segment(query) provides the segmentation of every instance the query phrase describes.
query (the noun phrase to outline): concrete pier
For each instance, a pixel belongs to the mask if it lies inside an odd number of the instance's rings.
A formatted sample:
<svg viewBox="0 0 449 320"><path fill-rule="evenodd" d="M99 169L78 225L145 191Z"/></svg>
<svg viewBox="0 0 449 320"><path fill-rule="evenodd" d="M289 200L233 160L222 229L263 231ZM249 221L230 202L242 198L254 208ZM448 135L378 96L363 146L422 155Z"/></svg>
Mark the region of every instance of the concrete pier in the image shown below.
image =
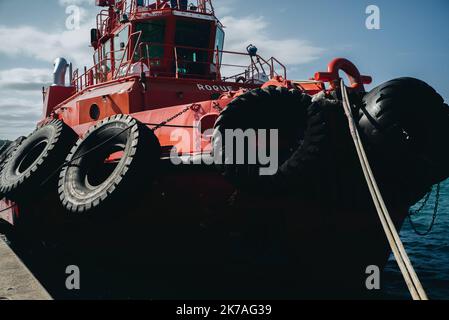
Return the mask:
<svg viewBox="0 0 449 320"><path fill-rule="evenodd" d="M24 264L5 242L3 238L0 235L0 300L53 300L45 289Z"/></svg>

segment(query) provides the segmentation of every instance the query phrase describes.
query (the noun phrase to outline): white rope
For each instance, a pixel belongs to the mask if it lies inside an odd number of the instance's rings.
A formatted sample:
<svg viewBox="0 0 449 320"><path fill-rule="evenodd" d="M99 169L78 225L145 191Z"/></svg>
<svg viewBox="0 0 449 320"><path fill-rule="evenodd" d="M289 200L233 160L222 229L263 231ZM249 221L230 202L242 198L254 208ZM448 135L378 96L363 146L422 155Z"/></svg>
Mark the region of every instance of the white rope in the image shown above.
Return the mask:
<svg viewBox="0 0 449 320"><path fill-rule="evenodd" d="M407 254L389 213L375 179L359 134L352 115L350 102L346 87L342 79L340 83L341 86L343 105L348 120L351 133L369 189L383 228L391 248L411 295L414 300L428 300L426 293L419 279Z"/></svg>

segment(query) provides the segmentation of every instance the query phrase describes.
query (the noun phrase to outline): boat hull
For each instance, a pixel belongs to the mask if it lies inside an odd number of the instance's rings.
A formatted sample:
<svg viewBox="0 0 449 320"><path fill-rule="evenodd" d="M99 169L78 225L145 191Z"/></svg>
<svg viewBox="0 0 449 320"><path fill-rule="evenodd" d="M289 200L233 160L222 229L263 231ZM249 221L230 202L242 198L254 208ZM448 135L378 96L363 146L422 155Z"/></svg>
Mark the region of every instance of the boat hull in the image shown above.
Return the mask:
<svg viewBox="0 0 449 320"><path fill-rule="evenodd" d="M140 199L122 199L130 204L124 212L99 212L96 216L68 214L50 193L37 202L21 205L22 220L10 236L22 257L55 298L94 298L188 299L233 298L259 299L360 298L378 298L379 292L366 289L367 267L373 265L383 268L388 260L390 250L374 209L368 203L363 209L328 201L329 197L337 197L330 184L320 200L311 198L306 201L295 193L279 196L259 196L240 193L210 166L189 164L174 166L167 159L160 170L159 178L149 187L146 195ZM70 265L79 265L83 278L81 291L66 291L64 269ZM391 208L398 229L406 215L407 209Z"/></svg>

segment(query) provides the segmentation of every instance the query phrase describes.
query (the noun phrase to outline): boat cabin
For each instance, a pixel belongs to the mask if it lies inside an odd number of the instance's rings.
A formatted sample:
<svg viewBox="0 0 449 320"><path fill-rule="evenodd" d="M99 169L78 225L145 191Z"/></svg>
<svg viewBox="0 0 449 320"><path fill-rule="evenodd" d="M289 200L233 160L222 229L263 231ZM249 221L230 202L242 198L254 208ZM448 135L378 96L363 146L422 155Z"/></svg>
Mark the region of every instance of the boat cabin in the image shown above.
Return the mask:
<svg viewBox="0 0 449 320"><path fill-rule="evenodd" d="M97 19L97 28L91 31L91 44L95 51L94 58L95 71L103 81L131 74L137 71L150 73L152 77L168 77L206 79L214 80L220 77L219 71L225 36L222 25L215 16L211 2L207 0L199 0L196 5L187 4L187 0L158 1L151 3L144 0L98 0L97 5L109 7L100 13Z"/></svg>

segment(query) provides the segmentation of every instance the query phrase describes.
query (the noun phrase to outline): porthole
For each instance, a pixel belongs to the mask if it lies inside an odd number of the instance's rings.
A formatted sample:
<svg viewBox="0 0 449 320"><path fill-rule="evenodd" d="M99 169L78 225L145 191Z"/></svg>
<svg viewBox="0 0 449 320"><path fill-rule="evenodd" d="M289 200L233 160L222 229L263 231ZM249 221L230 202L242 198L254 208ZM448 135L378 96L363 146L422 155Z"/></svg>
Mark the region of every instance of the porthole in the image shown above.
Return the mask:
<svg viewBox="0 0 449 320"><path fill-rule="evenodd" d="M96 120L98 120L100 116L100 110L97 104L93 104L90 108L90 112L89 112L91 119Z"/></svg>

